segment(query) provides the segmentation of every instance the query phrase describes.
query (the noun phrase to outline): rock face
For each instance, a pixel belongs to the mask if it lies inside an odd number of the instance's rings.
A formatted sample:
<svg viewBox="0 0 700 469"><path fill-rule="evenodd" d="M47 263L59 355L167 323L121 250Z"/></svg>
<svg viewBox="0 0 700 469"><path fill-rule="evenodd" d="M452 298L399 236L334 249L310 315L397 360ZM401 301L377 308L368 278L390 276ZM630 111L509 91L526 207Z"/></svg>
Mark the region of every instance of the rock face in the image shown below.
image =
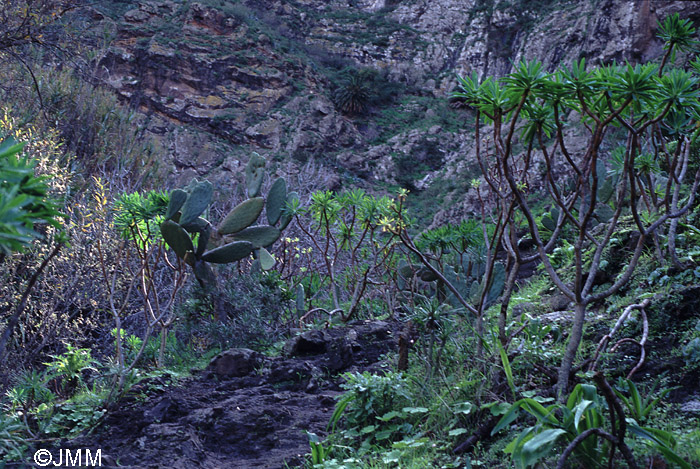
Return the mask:
<svg viewBox="0 0 700 469"><path fill-rule="evenodd" d="M149 116L148 130L161 136L163 143L162 158L173 178L186 183L193 174L231 180L253 150L274 159L302 164L314 158L350 176L404 186L419 191L457 181L468 181L479 174L470 155L474 144L467 125L469 114L448 108L447 100L456 83L455 74L505 75L518 60L542 60L548 69L584 56L589 64L651 60L664 52L655 36L657 21L676 12L697 22L700 18L700 2L648 0L351 0L259 0L179 2L168 0L132 2L126 12L103 8L118 26L114 41L97 66L102 79L128 102ZM348 76L364 69L372 70L375 78L366 82L372 97L365 115L343 114L333 100L348 85ZM442 203L451 210L439 212L436 221L458 217L472 204L464 183L438 190L449 194Z"/></svg>

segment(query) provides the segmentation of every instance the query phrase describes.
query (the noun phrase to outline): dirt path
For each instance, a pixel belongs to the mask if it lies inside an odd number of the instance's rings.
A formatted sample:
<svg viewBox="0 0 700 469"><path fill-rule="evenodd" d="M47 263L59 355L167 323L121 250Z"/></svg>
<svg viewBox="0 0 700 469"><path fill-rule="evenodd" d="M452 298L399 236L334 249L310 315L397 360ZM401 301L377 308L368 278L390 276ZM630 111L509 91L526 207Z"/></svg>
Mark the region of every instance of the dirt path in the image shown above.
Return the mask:
<svg viewBox="0 0 700 469"><path fill-rule="evenodd" d="M323 435L340 391L341 373L347 371L378 370L381 355L395 351L397 333L389 323L380 322L359 324L350 327L307 332L287 343L285 357L269 358L246 349L234 349L217 356L207 369L173 387L165 387L157 380L143 382L133 388L92 434L64 443L62 447L101 449L103 467L164 468L268 468L304 467L303 455L310 450L305 430Z"/></svg>

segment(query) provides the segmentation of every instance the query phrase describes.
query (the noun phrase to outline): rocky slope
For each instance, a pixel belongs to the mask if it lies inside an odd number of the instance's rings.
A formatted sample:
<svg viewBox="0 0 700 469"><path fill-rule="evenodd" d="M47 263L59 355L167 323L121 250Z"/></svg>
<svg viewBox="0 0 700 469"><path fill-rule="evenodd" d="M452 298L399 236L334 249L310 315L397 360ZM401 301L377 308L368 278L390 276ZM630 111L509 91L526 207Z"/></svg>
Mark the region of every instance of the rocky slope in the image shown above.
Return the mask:
<svg viewBox="0 0 700 469"><path fill-rule="evenodd" d="M208 369L170 388L162 378L146 380L133 387L92 433L71 441L61 443L63 447L102 449L104 466L136 468L279 468L304 467L309 449L309 438L306 432L324 434L341 390L341 372L381 371L381 356L395 351L397 332L394 325L384 322L356 323L351 327L308 331L287 341L285 357L269 358L248 349L231 349L213 359Z"/></svg>
<svg viewBox="0 0 700 469"><path fill-rule="evenodd" d="M452 209L438 214L438 219L457 217L468 208L467 183L476 173L469 156L472 145L466 112L450 109L447 102L457 74L504 75L517 60L541 59L548 68L586 56L588 63L652 60L663 52L655 34L657 20L676 12L697 22L700 18L700 2L629 0L259 0L144 1L103 0L99 6L103 26L113 25L116 35L99 62L100 78L125 100L145 113L149 130L160 137L164 145L163 159L175 183L185 183L196 174L218 181L221 188L233 190L237 176L252 150L280 163L278 172L294 172L309 159L320 161L333 176L327 178L335 188L344 180L405 185ZM374 100L363 115L342 114L333 98L359 73Z"/></svg>

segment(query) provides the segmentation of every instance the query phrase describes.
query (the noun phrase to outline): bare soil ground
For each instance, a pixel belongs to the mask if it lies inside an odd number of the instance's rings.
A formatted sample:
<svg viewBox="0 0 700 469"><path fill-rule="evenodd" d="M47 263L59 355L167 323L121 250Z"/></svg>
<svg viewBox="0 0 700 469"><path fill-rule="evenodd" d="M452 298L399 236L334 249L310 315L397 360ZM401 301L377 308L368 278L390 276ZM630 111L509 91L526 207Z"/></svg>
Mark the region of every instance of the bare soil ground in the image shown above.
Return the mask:
<svg viewBox="0 0 700 469"><path fill-rule="evenodd" d="M360 323L347 327L307 332L287 343L285 357L268 358L247 349L234 349L216 357L207 369L169 388L159 379L142 382L132 388L128 393L90 434L62 444L61 447L101 449L103 467L160 468L268 468L303 467L309 447L307 431L323 435L340 392L341 373L348 371L380 370L382 355L395 352L397 332L394 326L384 322Z"/></svg>

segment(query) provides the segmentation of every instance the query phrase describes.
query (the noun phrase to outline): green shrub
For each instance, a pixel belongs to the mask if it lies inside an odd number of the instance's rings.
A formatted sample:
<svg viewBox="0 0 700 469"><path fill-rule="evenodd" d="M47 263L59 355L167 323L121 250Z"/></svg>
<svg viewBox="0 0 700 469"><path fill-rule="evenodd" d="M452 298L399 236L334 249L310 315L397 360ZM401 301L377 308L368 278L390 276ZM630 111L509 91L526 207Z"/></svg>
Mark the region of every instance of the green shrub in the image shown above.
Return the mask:
<svg viewBox="0 0 700 469"><path fill-rule="evenodd" d="M49 188L46 182L47 176L35 176L34 171L35 162L28 158L24 158L18 155L26 144L17 142L10 136L0 143L0 260L7 255L24 250L32 240L40 236L37 230L40 225L48 225L59 228L61 215L58 209L58 203L49 198L48 194Z"/></svg>
<svg viewBox="0 0 700 469"><path fill-rule="evenodd" d="M395 413L411 403L405 380L400 373L387 372L382 376L364 372L362 373L347 373L343 375L347 382L340 386L346 391L338 403L329 425L334 428L341 418L344 418L345 435L358 437L375 432L382 423L388 421L391 416L391 412Z"/></svg>

